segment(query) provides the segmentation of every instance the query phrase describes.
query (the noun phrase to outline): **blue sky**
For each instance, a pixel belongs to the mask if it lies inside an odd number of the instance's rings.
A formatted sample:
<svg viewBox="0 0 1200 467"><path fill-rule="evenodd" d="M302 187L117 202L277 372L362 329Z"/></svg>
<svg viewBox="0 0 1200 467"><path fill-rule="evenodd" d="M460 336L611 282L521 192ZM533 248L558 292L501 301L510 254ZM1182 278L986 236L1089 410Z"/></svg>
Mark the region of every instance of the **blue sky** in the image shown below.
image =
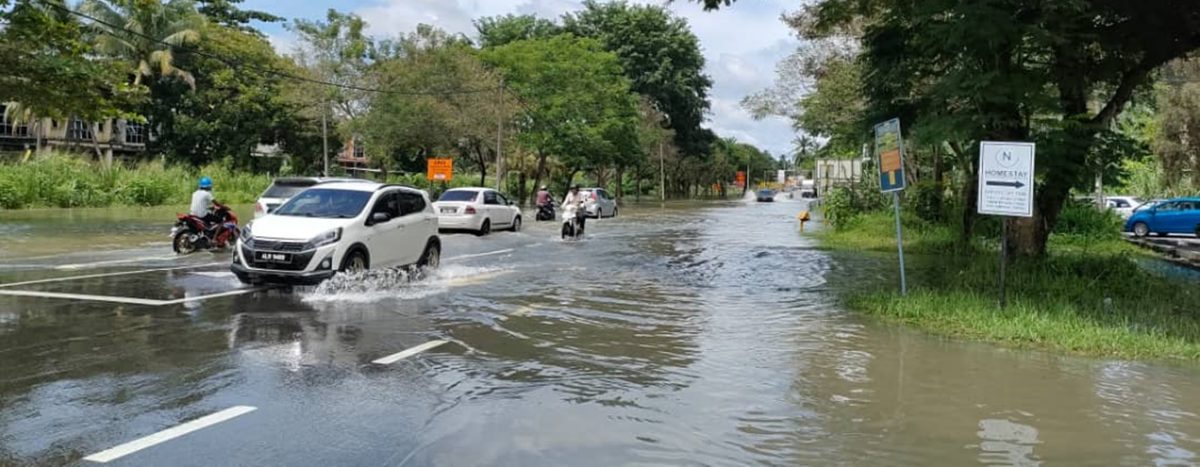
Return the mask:
<svg viewBox="0 0 1200 467"><path fill-rule="evenodd" d="M694 2L680 0L668 5L671 10L688 21L699 38L707 61L707 73L715 80L711 95L712 106L707 125L723 136L732 136L777 154L789 152L794 134L788 121L778 118L756 121L738 105L742 97L769 86L774 78L775 64L795 49L799 42L780 20L780 15L799 6L800 0L744 0L718 12L706 13ZM582 2L577 0L356 0L324 1L246 0L242 7L266 11L287 18L321 18L329 8L357 13L367 21L369 34L378 37L388 37L413 30L417 24L426 23L474 37L471 21L478 17L514 13L521 14L530 13L549 18L556 18L567 12L580 9ZM259 25L281 52L289 52L295 37L280 24ZM632 1L636 3L662 4L662 1Z"/></svg>

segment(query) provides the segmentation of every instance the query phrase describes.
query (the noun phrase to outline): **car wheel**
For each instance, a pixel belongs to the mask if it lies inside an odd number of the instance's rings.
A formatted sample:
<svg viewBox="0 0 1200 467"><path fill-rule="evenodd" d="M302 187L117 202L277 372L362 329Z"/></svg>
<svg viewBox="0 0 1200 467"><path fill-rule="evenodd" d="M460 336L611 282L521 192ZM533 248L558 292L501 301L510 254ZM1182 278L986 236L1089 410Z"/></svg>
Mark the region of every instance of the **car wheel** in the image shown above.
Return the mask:
<svg viewBox="0 0 1200 467"><path fill-rule="evenodd" d="M611 217L613 218L617 217L618 213L618 208L614 206Z"/></svg>
<svg viewBox="0 0 1200 467"><path fill-rule="evenodd" d="M476 234L478 236L485 236L490 233L491 229L490 219L485 219Z"/></svg>
<svg viewBox="0 0 1200 467"><path fill-rule="evenodd" d="M1144 237L1148 236L1150 232L1147 224L1143 222L1138 222L1133 225L1132 231L1136 237Z"/></svg>
<svg viewBox="0 0 1200 467"><path fill-rule="evenodd" d="M369 264L366 256L362 250L356 249L351 251L344 260L340 271L346 273L355 274L363 272L369 268Z"/></svg>
<svg viewBox="0 0 1200 467"><path fill-rule="evenodd" d="M419 267L427 269L437 269L440 264L440 247L436 242L430 241L420 259L418 263Z"/></svg>
<svg viewBox="0 0 1200 467"><path fill-rule="evenodd" d="M522 220L520 216L516 217L515 216L511 229L511 231L515 232L519 232L521 228L522 224Z"/></svg>

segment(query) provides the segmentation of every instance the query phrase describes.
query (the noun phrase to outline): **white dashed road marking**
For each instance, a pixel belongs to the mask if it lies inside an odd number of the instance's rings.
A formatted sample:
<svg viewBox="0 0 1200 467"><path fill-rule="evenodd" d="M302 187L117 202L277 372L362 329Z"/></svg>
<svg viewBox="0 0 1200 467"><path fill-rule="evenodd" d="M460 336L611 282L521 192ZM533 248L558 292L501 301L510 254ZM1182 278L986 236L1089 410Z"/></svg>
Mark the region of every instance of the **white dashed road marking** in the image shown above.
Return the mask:
<svg viewBox="0 0 1200 467"><path fill-rule="evenodd" d="M482 253L474 254L462 255L449 258L442 259L442 263L475 258L504 254L513 252L515 250L510 248L511 249L506 249Z"/></svg>
<svg viewBox="0 0 1200 467"><path fill-rule="evenodd" d="M101 463L106 463L147 448L225 421L256 410L256 407L246 406L235 406L191 421L127 443L84 457L85 461Z"/></svg>
<svg viewBox="0 0 1200 467"><path fill-rule="evenodd" d="M382 365L388 365L406 358L448 343L450 341L444 340L434 340L402 351L395 354L380 358L372 361L373 364Z"/></svg>
<svg viewBox="0 0 1200 467"><path fill-rule="evenodd" d="M0 288L46 283L95 278L108 277L167 271L189 269L195 269L225 264L225 262L214 262L196 265L165 268L160 268L140 270L72 276L51 278L11 283L0 284Z"/></svg>

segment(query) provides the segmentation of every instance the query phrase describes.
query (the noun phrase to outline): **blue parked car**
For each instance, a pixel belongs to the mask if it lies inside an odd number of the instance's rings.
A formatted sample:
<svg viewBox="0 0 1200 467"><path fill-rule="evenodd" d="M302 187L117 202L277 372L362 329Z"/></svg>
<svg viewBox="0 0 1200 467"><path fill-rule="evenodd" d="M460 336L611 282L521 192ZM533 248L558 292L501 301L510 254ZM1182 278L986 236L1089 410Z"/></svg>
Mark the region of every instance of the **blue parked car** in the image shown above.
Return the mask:
<svg viewBox="0 0 1200 467"><path fill-rule="evenodd" d="M1131 232L1140 238L1152 234L1161 236L1169 234L1195 234L1200 236L1200 198L1177 198L1160 202L1148 208L1135 211L1127 221L1124 228L1125 232Z"/></svg>

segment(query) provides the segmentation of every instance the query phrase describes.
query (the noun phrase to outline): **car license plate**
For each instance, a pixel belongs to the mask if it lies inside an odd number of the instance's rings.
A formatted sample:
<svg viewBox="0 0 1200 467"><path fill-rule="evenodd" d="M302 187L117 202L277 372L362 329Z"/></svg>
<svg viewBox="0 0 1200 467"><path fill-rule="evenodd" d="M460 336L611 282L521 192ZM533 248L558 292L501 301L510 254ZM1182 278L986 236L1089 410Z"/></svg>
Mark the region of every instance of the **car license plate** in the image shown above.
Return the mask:
<svg viewBox="0 0 1200 467"><path fill-rule="evenodd" d="M457 208L448 207L445 207L441 208L441 213L446 214L453 214L457 212Z"/></svg>
<svg viewBox="0 0 1200 467"><path fill-rule="evenodd" d="M291 262L291 255L283 253L261 252L256 252L255 257L257 261L281 263Z"/></svg>

